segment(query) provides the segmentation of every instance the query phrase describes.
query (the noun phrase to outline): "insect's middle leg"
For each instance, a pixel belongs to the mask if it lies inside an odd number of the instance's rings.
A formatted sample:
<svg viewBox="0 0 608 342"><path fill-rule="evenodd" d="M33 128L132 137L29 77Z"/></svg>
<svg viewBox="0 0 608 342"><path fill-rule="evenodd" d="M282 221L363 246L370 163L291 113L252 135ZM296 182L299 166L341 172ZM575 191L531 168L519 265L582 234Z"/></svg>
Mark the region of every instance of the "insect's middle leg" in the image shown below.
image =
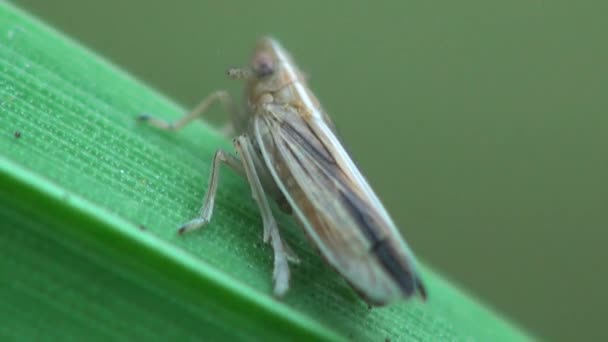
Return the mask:
<svg viewBox="0 0 608 342"><path fill-rule="evenodd" d="M292 258L291 251L287 246L287 249L281 239L279 231L268 201L257 172L252 154L255 153L247 137L243 136L239 136L234 141L235 148L240 155L246 175L251 187L252 195L258 204L262 216L265 234L265 236L269 236L274 252L274 267L273 271L274 293L277 296L283 296L289 287L290 272L287 260Z"/></svg>
<svg viewBox="0 0 608 342"><path fill-rule="evenodd" d="M236 158L227 153L222 150L217 150L212 161L212 167L208 182L208 188L204 198L202 208L201 206L199 217L188 222L181 226L178 231L181 234L201 228L208 223L211 218L214 206L218 186L220 167L222 163L225 163L242 176L245 177L245 172L242 163Z"/></svg>

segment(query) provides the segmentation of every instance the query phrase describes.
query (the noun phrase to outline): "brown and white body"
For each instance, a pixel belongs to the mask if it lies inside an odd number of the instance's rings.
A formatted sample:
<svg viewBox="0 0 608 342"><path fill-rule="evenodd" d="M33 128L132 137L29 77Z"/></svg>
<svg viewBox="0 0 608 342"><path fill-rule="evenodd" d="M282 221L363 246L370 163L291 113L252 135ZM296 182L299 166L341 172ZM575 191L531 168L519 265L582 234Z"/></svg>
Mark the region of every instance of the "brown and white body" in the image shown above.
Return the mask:
<svg viewBox="0 0 608 342"><path fill-rule="evenodd" d="M209 185L199 217L180 227L180 233L197 229L208 223L211 218L217 186L220 164L225 163L248 180L261 212L264 228L264 241L270 241L274 250L274 294L281 297L289 287L289 261L298 262L297 258L282 240L268 201L269 197L275 200L281 209L294 215L311 241L326 261L371 305L382 305L400 297L409 297L417 293L426 299L426 292L417 272L415 259L382 204L348 155L335 134L332 123L308 87L304 78L287 52L272 38L261 38L255 48L250 68L229 70L229 76L246 81L247 106L245 111L231 110L231 129L234 135L234 145L240 159L218 149L215 155ZM227 94L221 90L204 99L200 105L173 125L142 114L140 119L160 128L171 130L177 130L204 113L214 101L222 101L228 109L233 108Z"/></svg>

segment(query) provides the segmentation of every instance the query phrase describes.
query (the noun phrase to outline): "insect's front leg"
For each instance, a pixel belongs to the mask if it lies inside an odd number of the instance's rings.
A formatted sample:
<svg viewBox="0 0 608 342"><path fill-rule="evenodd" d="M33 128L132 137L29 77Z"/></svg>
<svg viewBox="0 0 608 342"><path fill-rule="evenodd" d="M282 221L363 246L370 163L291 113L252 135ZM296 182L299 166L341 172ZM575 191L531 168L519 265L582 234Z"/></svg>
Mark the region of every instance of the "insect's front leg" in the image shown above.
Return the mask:
<svg viewBox="0 0 608 342"><path fill-rule="evenodd" d="M222 150L217 150L213 159L211 172L209 176L208 188L204 198L202 208L201 206L199 217L188 222L181 226L178 231L181 234L201 228L209 222L211 218L214 206L218 186L220 167L222 163L225 163L242 176L245 177L245 172L242 163L236 158L227 153Z"/></svg>
<svg viewBox="0 0 608 342"><path fill-rule="evenodd" d="M221 90L211 94L205 98L191 111L183 116L175 122L168 122L154 117L147 114L141 114L137 120L145 122L160 129L171 131L177 131L184 127L195 119L203 117L210 107L218 101L222 103L226 110L231 116L235 116L237 111L233 101L229 94L225 91ZM230 131L225 129L226 131L226 135L232 135Z"/></svg>
<svg viewBox="0 0 608 342"><path fill-rule="evenodd" d="M274 293L277 297L285 294L289 287L289 282L290 274L289 267L287 262L290 257L281 239L278 228L259 177L257 173L252 153L255 153L247 137L245 136L239 136L234 141L235 147L241 158L246 175L252 190L252 195L258 204L262 217L265 232L270 238L274 252L274 267L273 271Z"/></svg>

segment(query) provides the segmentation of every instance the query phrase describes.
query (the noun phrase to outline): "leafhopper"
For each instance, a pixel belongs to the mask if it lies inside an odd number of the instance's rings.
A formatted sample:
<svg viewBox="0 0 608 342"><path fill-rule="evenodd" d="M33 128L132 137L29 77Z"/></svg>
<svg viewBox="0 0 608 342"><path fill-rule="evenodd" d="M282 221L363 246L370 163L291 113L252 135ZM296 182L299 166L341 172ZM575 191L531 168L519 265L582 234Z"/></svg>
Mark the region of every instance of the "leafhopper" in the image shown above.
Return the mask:
<svg viewBox="0 0 608 342"><path fill-rule="evenodd" d="M273 199L282 210L293 215L321 255L355 290L370 305L383 305L399 298L408 298L416 294L426 299L426 292L416 268L414 257L389 215L339 141L332 122L308 87L307 81L287 51L275 39L264 37L257 41L249 67L229 69L228 77L245 81L246 102L243 110L238 110L226 91L217 91L206 98L190 112L177 121L171 123L143 114L138 119L164 130L177 131L195 119L203 117L213 103L221 101L231 115L226 134L232 137L238 158L223 150L217 150L213 159L208 185L199 216L181 226L178 233L194 231L206 225L212 217L221 164L226 164L249 182L253 196L259 207L263 221L263 240L270 243L274 252L273 284L275 296L283 296L289 288L290 271L288 262L300 262L292 250L281 238L280 232L270 207L269 198Z"/></svg>

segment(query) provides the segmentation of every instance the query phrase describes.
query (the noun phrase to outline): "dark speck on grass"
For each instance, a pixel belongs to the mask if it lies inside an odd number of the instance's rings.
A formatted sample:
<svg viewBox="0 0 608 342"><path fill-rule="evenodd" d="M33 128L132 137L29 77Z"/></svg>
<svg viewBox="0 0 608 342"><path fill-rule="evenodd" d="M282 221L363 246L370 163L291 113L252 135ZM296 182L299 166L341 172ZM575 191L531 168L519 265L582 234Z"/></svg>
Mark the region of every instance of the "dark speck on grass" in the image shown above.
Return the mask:
<svg viewBox="0 0 608 342"><path fill-rule="evenodd" d="M19 139L21 136L23 134L19 131L15 131L14 133L14 137L17 139Z"/></svg>

